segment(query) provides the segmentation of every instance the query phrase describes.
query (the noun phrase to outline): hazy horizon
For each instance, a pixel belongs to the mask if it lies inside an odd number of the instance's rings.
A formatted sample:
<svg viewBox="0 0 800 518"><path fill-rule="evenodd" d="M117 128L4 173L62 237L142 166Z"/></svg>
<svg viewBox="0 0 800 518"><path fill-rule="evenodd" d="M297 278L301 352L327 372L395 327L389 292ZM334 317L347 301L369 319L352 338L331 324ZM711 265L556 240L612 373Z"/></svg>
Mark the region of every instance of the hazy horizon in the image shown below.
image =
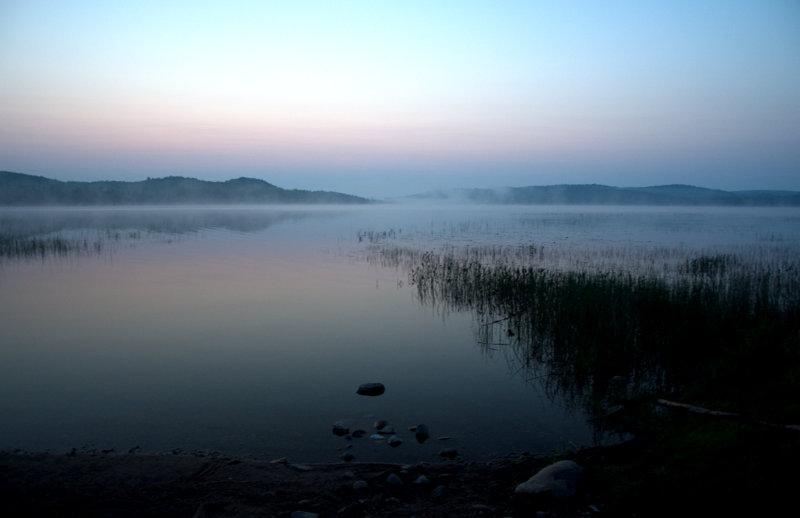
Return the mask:
<svg viewBox="0 0 800 518"><path fill-rule="evenodd" d="M78 181L115 180L134 181L174 175L219 181L245 176L262 179L283 188L338 191L376 199L450 188L489 188L561 184L599 184L626 187L684 184L734 191L756 189L800 190L800 4L793 2L704 1L655 4L627 1L599 3L515 2L308 2L277 3L208 1L114 5L102 2L11 1L0 4L0 170Z"/></svg>

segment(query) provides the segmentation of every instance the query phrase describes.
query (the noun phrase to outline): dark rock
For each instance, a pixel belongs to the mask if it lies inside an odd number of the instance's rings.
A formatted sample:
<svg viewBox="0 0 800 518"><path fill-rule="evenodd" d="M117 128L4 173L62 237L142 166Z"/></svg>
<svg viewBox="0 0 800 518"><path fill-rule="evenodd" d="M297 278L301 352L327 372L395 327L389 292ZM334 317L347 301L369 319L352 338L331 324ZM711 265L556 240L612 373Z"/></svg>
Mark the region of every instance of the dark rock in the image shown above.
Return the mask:
<svg viewBox="0 0 800 518"><path fill-rule="evenodd" d="M341 459L345 461L346 462L352 461L354 459L354 455L353 454L349 452L346 452L341 455Z"/></svg>
<svg viewBox="0 0 800 518"><path fill-rule="evenodd" d="M385 392L385 386L381 383L367 383L359 386L356 392L360 395L371 396L379 396Z"/></svg>
<svg viewBox="0 0 800 518"><path fill-rule="evenodd" d="M375 421L373 425L376 429L377 430L381 430L389 424L386 420L377 420L379 421Z"/></svg>
<svg viewBox="0 0 800 518"><path fill-rule="evenodd" d="M332 433L335 435L340 436L344 436L348 434L349 433L349 429L343 425L339 423L335 423L332 428Z"/></svg>
<svg viewBox="0 0 800 518"><path fill-rule="evenodd" d="M400 446L403 442L400 438L395 435L393 435L389 438L388 442L389 446L393 447L397 447Z"/></svg>
<svg viewBox="0 0 800 518"><path fill-rule="evenodd" d="M362 429L357 429L352 432L352 437L355 438L361 438L365 436L366 435L366 431Z"/></svg>
<svg viewBox="0 0 800 518"><path fill-rule="evenodd" d="M358 480L353 483L353 489L357 491L365 489L367 489L369 486L368 482L367 482L363 480Z"/></svg>
<svg viewBox="0 0 800 518"><path fill-rule="evenodd" d="M416 434L415 432L416 439L420 444L426 441L429 437L429 432L427 427L425 424L421 424L416 427Z"/></svg>
<svg viewBox="0 0 800 518"><path fill-rule="evenodd" d="M450 459L452 459L458 456L459 454L457 450L455 449L444 449L439 452L440 457L441 456Z"/></svg>
<svg viewBox="0 0 800 518"><path fill-rule="evenodd" d="M387 477L386 482L390 485L400 487L398 486L403 486L404 484L401 478L397 475L393 473Z"/></svg>

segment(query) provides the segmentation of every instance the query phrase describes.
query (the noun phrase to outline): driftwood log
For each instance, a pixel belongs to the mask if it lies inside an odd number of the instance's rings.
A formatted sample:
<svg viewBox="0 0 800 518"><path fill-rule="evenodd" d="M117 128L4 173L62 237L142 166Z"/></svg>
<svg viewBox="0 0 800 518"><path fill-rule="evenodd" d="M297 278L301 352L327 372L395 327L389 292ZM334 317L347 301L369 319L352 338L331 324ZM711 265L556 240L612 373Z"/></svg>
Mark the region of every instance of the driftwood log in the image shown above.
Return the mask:
<svg viewBox="0 0 800 518"><path fill-rule="evenodd" d="M742 420L762 425L800 432L800 425L789 425L754 419L751 419L740 413L720 411L668 400L664 399L656 399L657 404L665 407L683 410L696 414L705 415L713 417L718 417Z"/></svg>

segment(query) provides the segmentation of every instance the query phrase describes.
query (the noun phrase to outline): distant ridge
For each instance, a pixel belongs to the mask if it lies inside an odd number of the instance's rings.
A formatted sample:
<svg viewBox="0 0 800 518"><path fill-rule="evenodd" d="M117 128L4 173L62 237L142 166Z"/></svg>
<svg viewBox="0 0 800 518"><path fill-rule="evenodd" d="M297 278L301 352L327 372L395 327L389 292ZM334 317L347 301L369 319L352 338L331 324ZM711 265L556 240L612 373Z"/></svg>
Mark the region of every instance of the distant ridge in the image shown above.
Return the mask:
<svg viewBox="0 0 800 518"><path fill-rule="evenodd" d="M767 190L727 191L679 184L647 187L617 187L594 184L586 185L560 185L517 187L494 189L459 189L451 191L436 191L414 195L408 198L423 200L446 200L488 204L528 204L603 205L718 206L800 206L800 192Z"/></svg>
<svg viewBox="0 0 800 518"><path fill-rule="evenodd" d="M370 203L367 199L347 194L324 191L290 190L280 188L262 180L244 177L221 182L215 182L174 176L134 182L112 181L80 182L64 182L43 177L5 171L0 171L0 205L27 206L56 205L112 205L225 204L358 204Z"/></svg>

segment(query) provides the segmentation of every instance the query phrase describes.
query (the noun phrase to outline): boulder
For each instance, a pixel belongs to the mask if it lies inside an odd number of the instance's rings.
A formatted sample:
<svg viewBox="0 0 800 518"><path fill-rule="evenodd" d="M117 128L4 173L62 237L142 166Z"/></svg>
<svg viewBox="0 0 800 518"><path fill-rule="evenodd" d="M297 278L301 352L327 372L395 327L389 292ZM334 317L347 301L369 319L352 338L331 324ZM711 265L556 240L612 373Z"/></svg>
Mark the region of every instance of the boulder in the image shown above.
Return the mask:
<svg viewBox="0 0 800 518"><path fill-rule="evenodd" d="M358 386L357 392L359 395L372 396L379 396L385 392L385 386L381 383L366 383Z"/></svg>
<svg viewBox="0 0 800 518"><path fill-rule="evenodd" d="M425 424L421 424L416 427L415 433L416 439L420 444L426 441L429 436L429 432L427 427Z"/></svg>
<svg viewBox="0 0 800 518"><path fill-rule="evenodd" d="M541 470L525 482L518 485L515 490L516 494L538 495L549 495L559 499L563 499L568 498L575 494L576 490L583 473L583 469L575 462L568 460L563 460L550 465Z"/></svg>

